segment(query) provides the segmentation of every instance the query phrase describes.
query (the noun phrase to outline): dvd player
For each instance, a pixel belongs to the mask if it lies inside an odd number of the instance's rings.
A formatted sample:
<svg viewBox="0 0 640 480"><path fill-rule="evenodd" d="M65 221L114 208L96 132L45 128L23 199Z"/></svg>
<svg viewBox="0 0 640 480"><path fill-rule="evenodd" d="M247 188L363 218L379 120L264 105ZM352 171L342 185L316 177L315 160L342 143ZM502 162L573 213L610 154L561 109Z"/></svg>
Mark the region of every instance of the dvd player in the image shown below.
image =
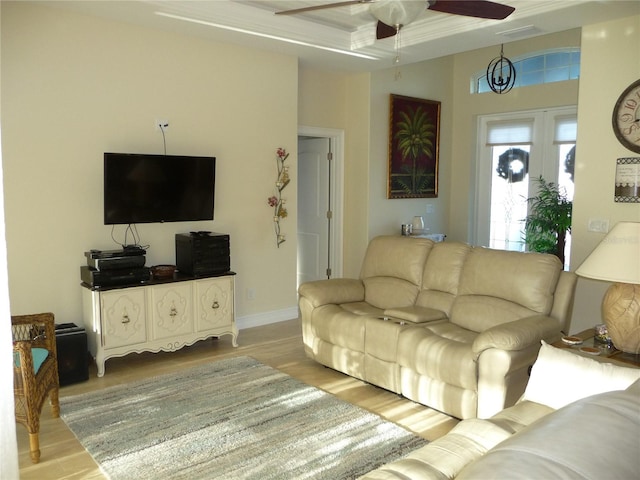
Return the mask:
<svg viewBox="0 0 640 480"><path fill-rule="evenodd" d="M147 258L143 255L137 255L135 256L126 256L114 257L98 258L88 257L87 262L88 266L102 271L106 270L127 269L144 267Z"/></svg>
<svg viewBox="0 0 640 480"><path fill-rule="evenodd" d="M100 259L118 257L134 256L138 256L145 255L146 251L144 248L135 246L128 246L120 250L99 250L93 249L87 252L85 252L85 256L89 259Z"/></svg>
<svg viewBox="0 0 640 480"><path fill-rule="evenodd" d="M146 267L130 268L111 270L97 270L88 266L81 266L81 278L82 282L92 287L122 286L142 283L150 280L150 268Z"/></svg>

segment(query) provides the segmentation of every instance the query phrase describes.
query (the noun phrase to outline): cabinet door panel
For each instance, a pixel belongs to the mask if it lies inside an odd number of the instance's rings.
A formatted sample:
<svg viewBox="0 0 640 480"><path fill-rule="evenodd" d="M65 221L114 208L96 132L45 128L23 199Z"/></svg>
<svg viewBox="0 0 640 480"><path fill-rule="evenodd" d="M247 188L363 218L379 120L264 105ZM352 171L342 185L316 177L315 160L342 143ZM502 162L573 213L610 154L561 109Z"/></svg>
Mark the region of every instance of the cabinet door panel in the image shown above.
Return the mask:
<svg viewBox="0 0 640 480"><path fill-rule="evenodd" d="M150 300L152 311L152 323L153 339L171 338L176 336L193 333L193 319L191 303L192 291L191 284L187 282L181 282L158 286L153 286L150 290Z"/></svg>
<svg viewBox="0 0 640 480"><path fill-rule="evenodd" d="M233 310L234 306L233 295L233 277L219 277L221 278L203 280L196 282L197 314L197 331L215 330L224 327L230 327L233 322Z"/></svg>
<svg viewBox="0 0 640 480"><path fill-rule="evenodd" d="M102 304L103 336L104 348L111 348L142 343L147 340L146 325L145 292L143 288L129 288L125 290L110 291L102 293Z"/></svg>

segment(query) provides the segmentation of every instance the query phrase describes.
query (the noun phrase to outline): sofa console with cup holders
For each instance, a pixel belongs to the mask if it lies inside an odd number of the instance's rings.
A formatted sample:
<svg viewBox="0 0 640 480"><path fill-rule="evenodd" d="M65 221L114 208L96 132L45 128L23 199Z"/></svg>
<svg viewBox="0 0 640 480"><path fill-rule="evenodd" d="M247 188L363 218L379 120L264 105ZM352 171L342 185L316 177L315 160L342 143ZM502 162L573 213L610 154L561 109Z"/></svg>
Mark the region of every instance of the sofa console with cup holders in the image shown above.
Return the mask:
<svg viewBox="0 0 640 480"><path fill-rule="evenodd" d="M560 261L554 256L545 254L502 251L453 242L434 242L429 239L404 236L379 236L370 241L363 262L359 279L339 278L304 283L299 288L299 301L305 350L308 356L327 366L458 418L487 418L515 403L525 390L529 370L536 358L541 341L554 342L567 332L573 304L576 275L564 271Z"/></svg>

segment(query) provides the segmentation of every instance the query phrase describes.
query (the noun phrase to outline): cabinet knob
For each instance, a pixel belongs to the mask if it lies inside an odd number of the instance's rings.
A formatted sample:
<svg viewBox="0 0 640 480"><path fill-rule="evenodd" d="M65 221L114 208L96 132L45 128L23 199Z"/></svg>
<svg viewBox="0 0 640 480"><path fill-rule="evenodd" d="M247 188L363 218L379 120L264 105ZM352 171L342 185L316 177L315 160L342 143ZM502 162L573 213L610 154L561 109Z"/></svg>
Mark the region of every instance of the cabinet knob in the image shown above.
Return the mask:
<svg viewBox="0 0 640 480"><path fill-rule="evenodd" d="M211 308L214 309L218 309L220 306L218 301L216 300L214 300Z"/></svg>
<svg viewBox="0 0 640 480"><path fill-rule="evenodd" d="M177 315L177 309L175 307L171 307L169 315L172 317L178 316Z"/></svg>
<svg viewBox="0 0 640 480"><path fill-rule="evenodd" d="M130 323L130 319L128 315L124 314L122 318L122 322L121 323L125 324Z"/></svg>

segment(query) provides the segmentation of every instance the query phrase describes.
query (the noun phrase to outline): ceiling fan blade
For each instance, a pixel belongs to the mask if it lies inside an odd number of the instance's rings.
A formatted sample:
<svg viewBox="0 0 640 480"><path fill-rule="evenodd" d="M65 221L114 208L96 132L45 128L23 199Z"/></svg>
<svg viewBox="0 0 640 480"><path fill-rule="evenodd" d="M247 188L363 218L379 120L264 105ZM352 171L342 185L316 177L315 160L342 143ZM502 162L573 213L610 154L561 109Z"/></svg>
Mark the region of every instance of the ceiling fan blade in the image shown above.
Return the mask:
<svg viewBox="0 0 640 480"><path fill-rule="evenodd" d="M430 1L428 9L445 13L489 19L501 20L509 16L516 8L502 4L484 0L436 0Z"/></svg>
<svg viewBox="0 0 640 480"><path fill-rule="evenodd" d="M376 39L380 40L381 39L388 38L396 35L398 30L396 27L390 26L380 21L378 21L376 28Z"/></svg>
<svg viewBox="0 0 640 480"><path fill-rule="evenodd" d="M312 11L346 6L353 5L370 3L374 0L349 0L345 1L332 3L313 6L309 6L295 9L280 11L275 12L276 15L290 15L302 13Z"/></svg>

